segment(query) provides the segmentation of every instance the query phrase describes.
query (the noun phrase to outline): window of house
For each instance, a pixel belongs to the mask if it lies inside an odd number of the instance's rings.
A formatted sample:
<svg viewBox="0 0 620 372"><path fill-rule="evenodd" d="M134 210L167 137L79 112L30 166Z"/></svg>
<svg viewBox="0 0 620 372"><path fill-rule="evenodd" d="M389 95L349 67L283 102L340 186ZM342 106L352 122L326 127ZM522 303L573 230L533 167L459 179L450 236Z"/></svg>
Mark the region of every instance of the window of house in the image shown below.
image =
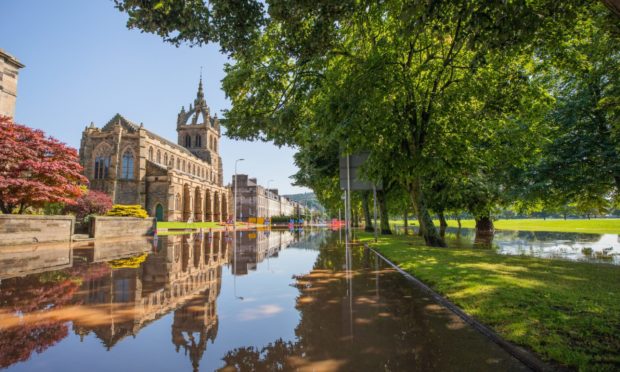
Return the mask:
<svg viewBox="0 0 620 372"><path fill-rule="evenodd" d="M161 154L160 150L157 150L156 161L159 164L161 164Z"/></svg>
<svg viewBox="0 0 620 372"><path fill-rule="evenodd" d="M190 148L191 146L191 139L190 135L186 135L185 140L185 147Z"/></svg>
<svg viewBox="0 0 620 372"><path fill-rule="evenodd" d="M168 156L166 152L164 155L164 165L168 166L169 165L168 160Z"/></svg>
<svg viewBox="0 0 620 372"><path fill-rule="evenodd" d="M108 177L110 158L111 157L100 156L95 159L95 163L94 178L97 179L104 179Z"/></svg>
<svg viewBox="0 0 620 372"><path fill-rule="evenodd" d="M195 146L198 147L202 147L202 137L200 135L196 135L195 142Z"/></svg>
<svg viewBox="0 0 620 372"><path fill-rule="evenodd" d="M177 159L177 167L176 167L179 171L181 168L181 164L180 159Z"/></svg>
<svg viewBox="0 0 620 372"><path fill-rule="evenodd" d="M151 147L149 147L148 154L148 159L149 161L153 161L153 148Z"/></svg>
<svg viewBox="0 0 620 372"><path fill-rule="evenodd" d="M121 178L124 179L133 179L134 177L134 158L133 154L130 150L126 150L122 157L122 169Z"/></svg>

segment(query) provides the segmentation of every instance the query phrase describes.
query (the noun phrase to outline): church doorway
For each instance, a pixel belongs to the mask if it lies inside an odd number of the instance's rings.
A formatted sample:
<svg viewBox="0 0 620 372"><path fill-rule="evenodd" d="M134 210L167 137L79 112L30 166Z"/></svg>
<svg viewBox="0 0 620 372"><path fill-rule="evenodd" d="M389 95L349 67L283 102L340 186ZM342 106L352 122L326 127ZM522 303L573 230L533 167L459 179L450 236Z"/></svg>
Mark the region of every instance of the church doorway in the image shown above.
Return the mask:
<svg viewBox="0 0 620 372"><path fill-rule="evenodd" d="M163 207L161 204L157 204L156 206L155 213L157 221L163 221L164 217L164 212Z"/></svg>

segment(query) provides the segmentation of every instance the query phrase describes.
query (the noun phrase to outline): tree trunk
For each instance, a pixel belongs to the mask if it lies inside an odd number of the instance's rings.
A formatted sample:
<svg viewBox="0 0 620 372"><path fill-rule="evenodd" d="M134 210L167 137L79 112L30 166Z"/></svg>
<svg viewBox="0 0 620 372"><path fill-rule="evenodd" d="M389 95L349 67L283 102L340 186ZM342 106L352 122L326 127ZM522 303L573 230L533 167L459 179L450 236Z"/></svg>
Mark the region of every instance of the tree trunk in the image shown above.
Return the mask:
<svg viewBox="0 0 620 372"><path fill-rule="evenodd" d="M488 234L492 235L494 232L494 226L490 216L479 216L475 218L476 226L476 234Z"/></svg>
<svg viewBox="0 0 620 372"><path fill-rule="evenodd" d="M493 233L490 233L476 229L474 241L474 248L479 248L488 249L492 247L492 244L494 236Z"/></svg>
<svg viewBox="0 0 620 372"><path fill-rule="evenodd" d="M379 190L381 191L377 191L377 196L379 208L380 216L380 231L382 235L387 235L392 234L389 224L389 213L388 215L386 196L384 190Z"/></svg>
<svg viewBox="0 0 620 372"><path fill-rule="evenodd" d="M365 229L363 229L367 232L373 232L374 230L369 206L370 192L366 191L365 191L363 192L362 193L362 206L364 214L365 224Z"/></svg>
<svg viewBox="0 0 620 372"><path fill-rule="evenodd" d="M422 193L421 186L418 180L416 180L411 184L410 191L413 206L418 219L420 234L424 239L428 246L439 247L446 247L446 244L444 240L439 234L435 226L427 208Z"/></svg>
<svg viewBox="0 0 620 372"><path fill-rule="evenodd" d="M404 231L405 235L408 235L408 214L406 209L405 208L404 217Z"/></svg>
<svg viewBox="0 0 620 372"><path fill-rule="evenodd" d="M460 216L457 216L456 218L458 226L459 231L462 227L461 220Z"/></svg>
<svg viewBox="0 0 620 372"><path fill-rule="evenodd" d="M440 227L445 228L448 226L447 222L444 215L443 210L442 212L438 212L438 216L440 224Z"/></svg>

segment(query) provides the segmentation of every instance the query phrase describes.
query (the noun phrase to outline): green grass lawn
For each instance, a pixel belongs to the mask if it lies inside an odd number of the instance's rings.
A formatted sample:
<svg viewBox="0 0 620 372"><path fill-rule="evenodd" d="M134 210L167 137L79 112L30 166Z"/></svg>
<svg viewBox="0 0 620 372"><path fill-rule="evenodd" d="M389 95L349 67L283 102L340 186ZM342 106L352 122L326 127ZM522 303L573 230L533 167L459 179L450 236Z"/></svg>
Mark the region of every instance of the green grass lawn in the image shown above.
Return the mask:
<svg viewBox="0 0 620 372"><path fill-rule="evenodd" d="M435 289L466 312L492 328L506 339L530 349L546 360L553 360L567 366L584 370L620 370L620 267L518 256L502 256L486 250L438 248L425 247L419 238L400 236L381 237L375 246L370 234L364 233L361 238L374 246L383 254L402 268Z"/></svg>
<svg viewBox="0 0 620 372"><path fill-rule="evenodd" d="M506 219L494 221L495 229L514 230L541 231L558 232L575 232L605 234L616 234L620 233L620 219L570 219L566 220L560 219ZM461 220L462 228L475 228L475 220ZM457 220L448 220L448 227L458 227ZM391 220L390 223L399 225L403 225L403 220ZM408 223L417 225L417 220L412 220ZM438 221L434 221L437 226L439 225Z"/></svg>

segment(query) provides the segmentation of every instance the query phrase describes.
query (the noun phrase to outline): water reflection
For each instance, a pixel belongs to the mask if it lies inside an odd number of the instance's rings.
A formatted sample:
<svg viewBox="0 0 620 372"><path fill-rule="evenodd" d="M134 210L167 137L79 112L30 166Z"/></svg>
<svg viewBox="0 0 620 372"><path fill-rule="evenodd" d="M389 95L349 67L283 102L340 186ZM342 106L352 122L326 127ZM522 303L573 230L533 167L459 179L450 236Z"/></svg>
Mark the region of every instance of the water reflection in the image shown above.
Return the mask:
<svg viewBox="0 0 620 372"><path fill-rule="evenodd" d="M459 248L494 249L498 254L519 255L525 255L545 258L564 259L595 263L607 263L620 265L620 238L618 234L595 234L563 232L523 231L498 230L493 234L476 234L475 229L464 228L460 229L448 227L445 233L445 237L449 246ZM399 229L400 234L405 229Z"/></svg>
<svg viewBox="0 0 620 372"><path fill-rule="evenodd" d="M21 262L29 262L30 272L46 271L25 276L6 279L0 284L0 356L0 367L6 367L16 362L26 360L34 351L41 352L68 335L68 321L72 322L73 332L82 338L93 332L108 350L127 336L134 336L145 326L173 310L172 340L177 350L184 349L196 367L209 339L213 340L217 332L216 300L221 286L222 266L229 260L230 239L218 232L206 237L200 234L180 236L161 237L154 241L146 239L114 242L96 242L93 247L74 249L75 264L68 269L56 270L59 259L52 260L48 257L67 256L67 247L58 247L55 254L46 251L43 260L40 250L23 248L19 251ZM17 253L10 252L9 258L1 260L3 274Z"/></svg>
<svg viewBox="0 0 620 372"><path fill-rule="evenodd" d="M235 237L222 232L185 235L102 243L68 251L62 246L55 252L20 249L1 254L3 279L0 283L0 367L18 369L82 370L85 365L92 370L178 369L209 370L280 370L287 369L338 370L411 370L521 370L523 366L409 283L400 275L362 247L352 245L347 254L336 233L320 230L303 231L243 231ZM4 270L17 260L24 263L12 274ZM238 284L245 297L236 294Z"/></svg>

